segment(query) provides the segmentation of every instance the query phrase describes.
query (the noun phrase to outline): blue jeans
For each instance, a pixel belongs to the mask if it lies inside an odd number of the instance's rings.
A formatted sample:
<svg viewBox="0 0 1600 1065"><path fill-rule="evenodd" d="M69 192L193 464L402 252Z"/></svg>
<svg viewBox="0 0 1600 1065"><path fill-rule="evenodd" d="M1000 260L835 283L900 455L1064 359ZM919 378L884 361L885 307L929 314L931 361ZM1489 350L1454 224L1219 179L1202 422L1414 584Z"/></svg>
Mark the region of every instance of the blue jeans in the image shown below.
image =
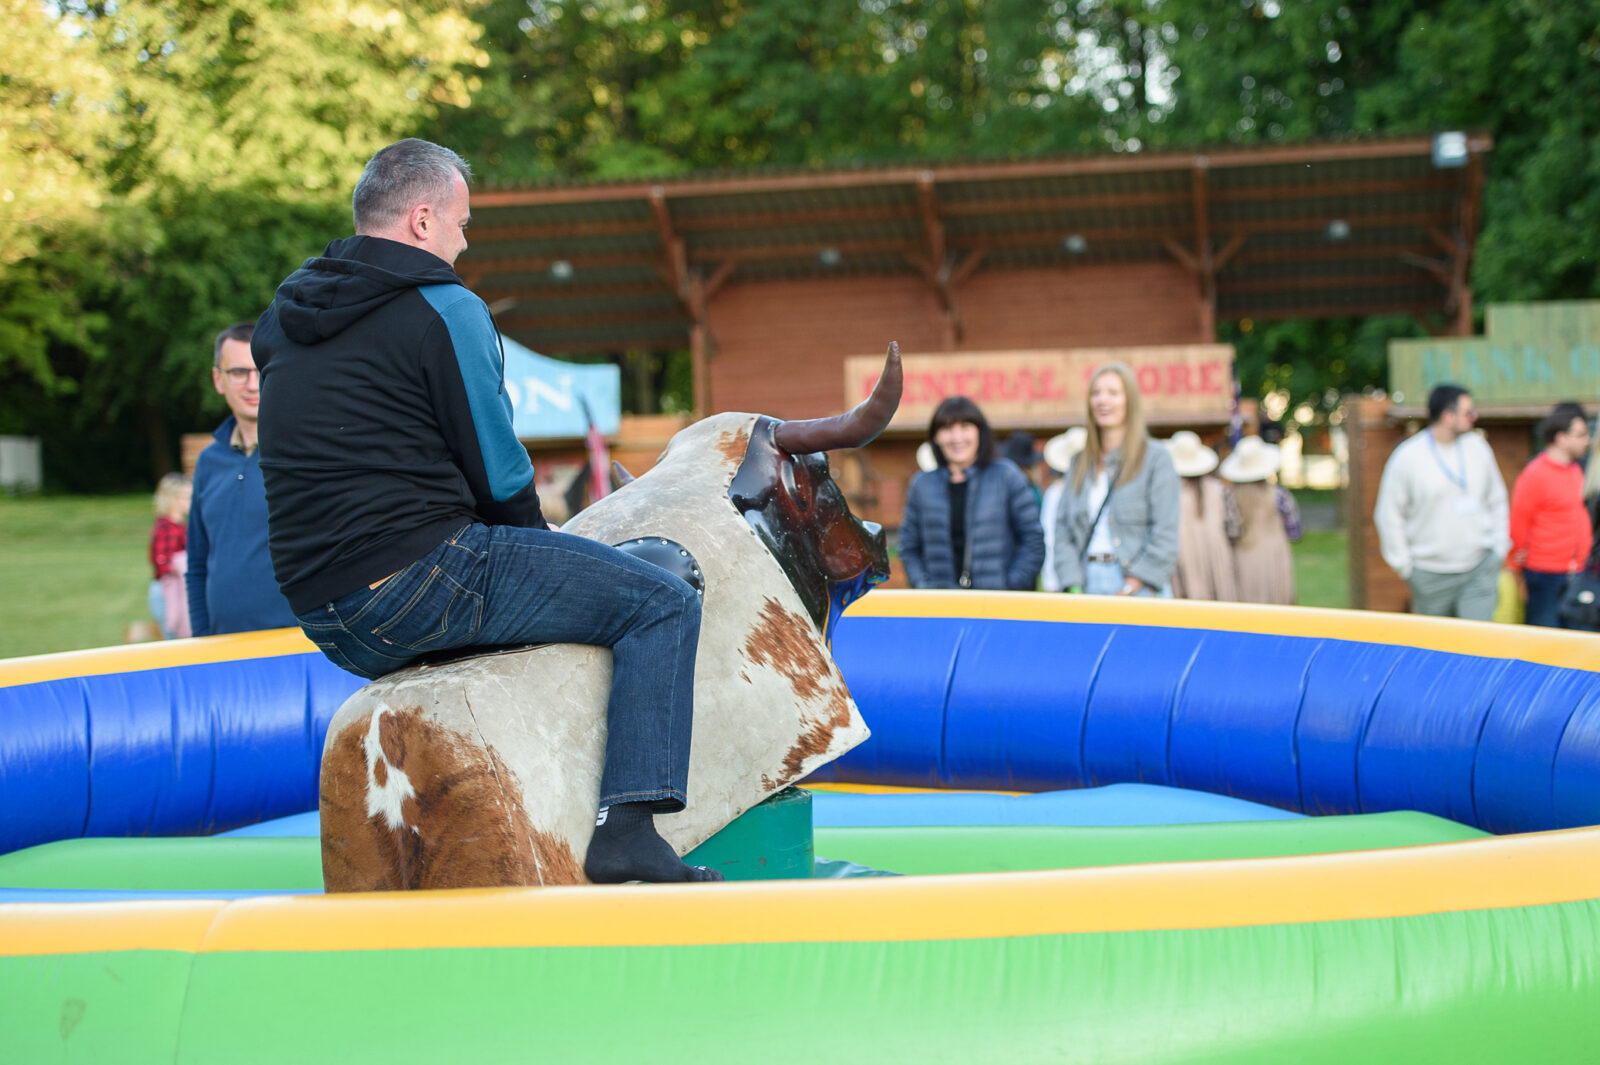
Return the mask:
<svg viewBox="0 0 1600 1065"><path fill-rule="evenodd" d="M1568 573L1552 573L1523 569L1527 590L1525 621L1527 625L1561 628L1565 627L1558 614L1558 608L1563 594L1571 578Z"/></svg>
<svg viewBox="0 0 1600 1065"><path fill-rule="evenodd" d="M1085 562L1085 573L1084 592L1088 594L1107 595L1116 595L1121 594L1125 581L1125 574L1120 564L1112 562ZM1170 585L1162 588L1145 587L1136 595L1166 598L1172 598Z"/></svg>
<svg viewBox="0 0 1600 1065"><path fill-rule="evenodd" d="M364 588L298 616L303 631L337 666L372 680L431 652L460 648L572 643L609 647L613 652L606 755L601 784L601 804L648 801L658 813L676 812L685 805L692 722L693 685L700 620L700 599L687 583L663 569L605 545L575 535L539 529L471 524L374 588Z"/></svg>

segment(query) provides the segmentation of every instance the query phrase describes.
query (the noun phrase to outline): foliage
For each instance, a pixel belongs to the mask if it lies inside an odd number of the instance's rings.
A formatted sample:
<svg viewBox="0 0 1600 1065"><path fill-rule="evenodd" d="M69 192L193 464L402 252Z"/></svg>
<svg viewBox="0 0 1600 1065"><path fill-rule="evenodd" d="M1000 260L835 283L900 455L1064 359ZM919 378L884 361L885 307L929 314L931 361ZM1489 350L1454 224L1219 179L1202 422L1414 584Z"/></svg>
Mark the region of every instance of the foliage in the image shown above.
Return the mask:
<svg viewBox="0 0 1600 1065"><path fill-rule="evenodd" d="M20 166L7 154L0 175L0 205L23 236L0 261L0 428L45 436L46 482L71 489L133 483L173 467L177 434L212 427L222 411L206 373L213 334L232 321L257 317L280 278L329 239L348 231L348 191L369 154L443 109L465 106L490 56L475 44L483 30L471 20L474 0L436 0L402 7L343 0L316 3L143 0L44 7L35 0L2 0L23 31L0 39L0 135L32 152Z"/></svg>
<svg viewBox="0 0 1600 1065"><path fill-rule="evenodd" d="M1388 316L1345 319L1219 322L1219 341L1234 344L1242 394L1259 397L1275 392L1287 393L1293 404L1308 402L1328 410L1337 405L1340 395L1386 385L1387 343L1392 338L1424 335L1420 325L1411 319Z"/></svg>
<svg viewBox="0 0 1600 1065"><path fill-rule="evenodd" d="M1168 56L1174 69L1174 103L1150 143L1254 142L1451 129L1488 130L1494 137L1473 274L1475 305L1496 301L1600 297L1600 261L1592 251L1600 232L1600 116L1586 102L1600 92L1600 1L1549 4L1536 0L1407 0L1361 5L1339 0L1184 0L1159 5L1180 30ZM1388 336L1421 334L1415 322L1375 318L1365 321L1255 323L1252 333L1234 329L1245 390L1288 388L1297 400L1385 385L1383 349Z"/></svg>
<svg viewBox="0 0 1600 1065"><path fill-rule="evenodd" d="M920 158L999 157L1094 150L1141 151L1204 143L1255 143L1452 128L1485 129L1495 137L1473 278L1476 301L1600 296L1600 114L1586 102L1600 94L1600 0L1390 0L1378 5L1339 0L424 0L403 6L388 0L0 0L10 33L0 38L0 215L0 430L47 435L47 475L62 487L135 480L167 468L178 432L208 428L220 412L203 371L213 332L258 312L285 271L345 230L349 187L370 152L401 135L424 135L460 148L490 183L650 176L739 166L838 166ZM1296 402L1382 382L1384 340L1419 330L1409 319L1229 324L1247 392L1287 389ZM639 403L682 402L682 354L620 353Z"/></svg>
<svg viewBox="0 0 1600 1065"><path fill-rule="evenodd" d="M443 115L433 131L442 141L473 145L486 173L496 181L517 182L552 177L638 177L735 166L812 166L916 157L1007 156L1094 146L1101 103L1090 93L1066 92L1075 72L1077 27L1028 0L698 0L682 4L652 0L591 0L585 3L493 0L480 15L497 55L473 108Z"/></svg>
<svg viewBox="0 0 1600 1065"><path fill-rule="evenodd" d="M288 0L121 0L86 13L81 23L116 81L121 131L113 172L118 190L146 194L172 185L205 190L247 189L271 198L301 200L345 196L365 160L379 147L409 133L417 121L446 107L464 107L489 56L474 43L483 31L468 17L475 3L434 0L393 6L351 0L299 3Z"/></svg>
<svg viewBox="0 0 1600 1065"><path fill-rule="evenodd" d="M0 20L8 29L0 38L0 222L8 238L0 247L0 267L34 254L44 233L62 223L80 223L88 219L101 201L103 188L97 173L105 160L104 140L110 132L109 103L113 94L110 72L98 63L89 44L48 13L36 0L0 0ZM0 335L0 351L9 350L12 337Z"/></svg>
<svg viewBox="0 0 1600 1065"><path fill-rule="evenodd" d="M1410 21L1402 34L1399 70L1392 82L1373 93L1364 110L1376 124L1411 120L1437 128L1489 127L1496 139L1484 202L1484 225L1474 266L1474 285L1479 297L1496 301L1600 297L1600 261L1593 249L1600 232L1600 115L1588 103L1600 90L1600 0L1548 4L1537 0L1500 0L1494 4L1450 0Z"/></svg>

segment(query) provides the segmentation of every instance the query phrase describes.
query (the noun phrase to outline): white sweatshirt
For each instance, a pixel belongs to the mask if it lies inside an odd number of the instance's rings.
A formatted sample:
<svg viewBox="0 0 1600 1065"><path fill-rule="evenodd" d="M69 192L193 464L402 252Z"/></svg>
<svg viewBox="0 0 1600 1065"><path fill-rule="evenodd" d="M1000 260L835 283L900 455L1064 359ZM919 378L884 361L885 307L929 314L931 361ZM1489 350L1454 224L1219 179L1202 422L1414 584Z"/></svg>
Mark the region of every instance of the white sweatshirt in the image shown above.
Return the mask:
<svg viewBox="0 0 1600 1065"><path fill-rule="evenodd" d="M1439 445L1426 428L1400 444L1390 456L1382 475L1374 516L1383 558L1402 578L1409 578L1414 566L1430 572L1461 573L1476 567L1488 551L1503 560L1509 549L1509 513L1507 492L1490 446L1479 432L1464 433L1450 445Z"/></svg>

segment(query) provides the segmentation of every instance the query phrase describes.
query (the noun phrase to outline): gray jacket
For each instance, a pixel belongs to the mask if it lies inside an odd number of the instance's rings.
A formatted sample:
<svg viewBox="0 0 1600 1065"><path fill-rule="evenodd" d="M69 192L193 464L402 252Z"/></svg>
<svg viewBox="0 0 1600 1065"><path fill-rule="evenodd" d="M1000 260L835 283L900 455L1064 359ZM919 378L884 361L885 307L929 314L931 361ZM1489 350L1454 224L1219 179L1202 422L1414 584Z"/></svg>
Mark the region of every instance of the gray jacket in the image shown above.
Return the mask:
<svg viewBox="0 0 1600 1065"><path fill-rule="evenodd" d="M1132 575L1154 590L1169 586L1177 560L1180 483L1170 455L1162 443L1147 439L1143 466L1128 484L1116 484L1121 466L1120 448L1109 452L1104 459L1112 486L1104 520L1109 521L1113 550L1125 574ZM1080 488L1074 492L1072 478L1082 454L1074 458L1057 510L1054 558L1056 573L1063 588L1084 585L1083 562L1094 516L1087 502L1094 475L1087 473Z"/></svg>
<svg viewBox="0 0 1600 1065"><path fill-rule="evenodd" d="M969 470L965 514L965 565L971 576L971 588L1002 590L1033 590L1043 561L1044 543L1036 498L1031 484L1015 463L1003 458ZM913 588L957 588L960 566L954 556L950 523L950 485L948 468L919 473L908 490L900 534L900 555Z"/></svg>

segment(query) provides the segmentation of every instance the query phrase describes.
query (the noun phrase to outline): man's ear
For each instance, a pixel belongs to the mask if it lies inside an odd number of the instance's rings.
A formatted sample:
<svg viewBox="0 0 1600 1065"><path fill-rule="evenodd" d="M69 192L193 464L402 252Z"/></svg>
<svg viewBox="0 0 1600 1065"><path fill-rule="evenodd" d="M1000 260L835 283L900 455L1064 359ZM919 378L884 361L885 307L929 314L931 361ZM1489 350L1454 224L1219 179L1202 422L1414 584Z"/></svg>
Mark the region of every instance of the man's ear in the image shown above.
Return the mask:
<svg viewBox="0 0 1600 1065"><path fill-rule="evenodd" d="M409 221L412 235L419 240L425 240L429 238L432 229L436 222L429 204L420 204L412 208Z"/></svg>

